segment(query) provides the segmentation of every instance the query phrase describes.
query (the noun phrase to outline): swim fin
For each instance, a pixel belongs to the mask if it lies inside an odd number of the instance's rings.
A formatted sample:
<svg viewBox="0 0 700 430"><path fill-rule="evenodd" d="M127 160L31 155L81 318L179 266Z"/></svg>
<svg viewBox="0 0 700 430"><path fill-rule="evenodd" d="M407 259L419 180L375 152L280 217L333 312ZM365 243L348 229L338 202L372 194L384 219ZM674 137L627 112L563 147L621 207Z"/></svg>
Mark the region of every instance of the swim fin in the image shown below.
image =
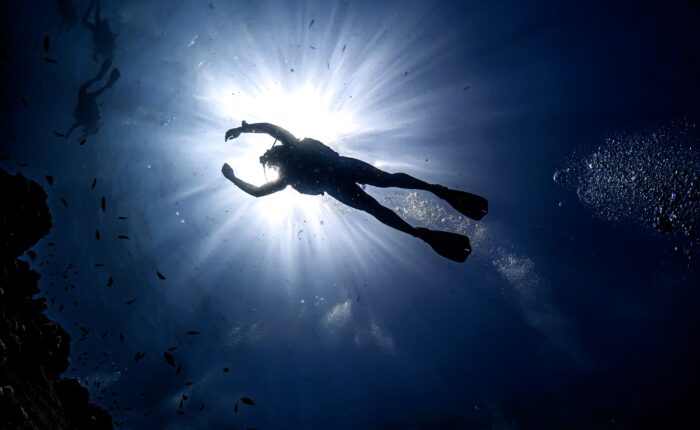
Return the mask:
<svg viewBox="0 0 700 430"><path fill-rule="evenodd" d="M460 234L448 232L431 230L424 228L417 228L418 237L430 245L432 249L440 255L453 261L460 262L464 262L471 253L471 245L468 237Z"/></svg>
<svg viewBox="0 0 700 430"><path fill-rule="evenodd" d="M437 191L436 195L442 199L447 201L451 206L464 215L474 220L481 220L488 212L488 201L483 197L470 193L458 190L454 190L444 187Z"/></svg>

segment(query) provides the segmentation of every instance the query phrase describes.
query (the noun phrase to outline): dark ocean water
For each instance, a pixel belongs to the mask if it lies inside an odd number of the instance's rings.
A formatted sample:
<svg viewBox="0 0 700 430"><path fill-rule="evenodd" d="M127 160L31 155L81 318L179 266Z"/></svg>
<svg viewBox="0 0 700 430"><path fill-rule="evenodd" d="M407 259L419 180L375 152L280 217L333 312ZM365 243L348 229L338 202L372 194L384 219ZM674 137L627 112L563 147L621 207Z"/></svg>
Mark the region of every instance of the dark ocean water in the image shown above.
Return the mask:
<svg viewBox="0 0 700 430"><path fill-rule="evenodd" d="M2 6L3 127L0 142L3 168L42 182L48 193L54 228L34 249L51 318L61 323L74 337L69 376L78 377L123 428L408 429L678 428L694 422L700 379L697 240L700 152L700 9L695 2L605 5L588 2L268 1L101 1L102 30L90 29L96 20L90 1L30 1ZM256 161L273 140L257 134L224 143L224 132L244 121L274 123L379 167L487 196L491 210L482 222L469 221L427 192L366 187L369 193L413 224L468 234L475 250L464 265L443 259L424 244L326 196L302 196L291 189L255 200L222 177L220 167L227 161L241 178L260 185L274 174ZM81 86L87 84L80 115L97 125L71 129Z"/></svg>

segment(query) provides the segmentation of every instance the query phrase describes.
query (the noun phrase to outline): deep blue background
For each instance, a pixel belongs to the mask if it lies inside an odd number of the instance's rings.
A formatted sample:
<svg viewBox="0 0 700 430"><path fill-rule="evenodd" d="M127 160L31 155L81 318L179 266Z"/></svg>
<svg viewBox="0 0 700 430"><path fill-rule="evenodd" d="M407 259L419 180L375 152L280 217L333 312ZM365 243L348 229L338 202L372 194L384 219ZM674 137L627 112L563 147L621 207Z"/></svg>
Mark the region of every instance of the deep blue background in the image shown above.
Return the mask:
<svg viewBox="0 0 700 430"><path fill-rule="evenodd" d="M698 277L672 249L676 243L639 225L600 221L569 191L552 182L552 173L576 152L593 152L610 135L627 130L650 130L682 117L695 122L700 116L700 8L696 2L600 4L577 2L268 1L104 1L102 11L118 35L114 61L123 77L100 98L104 127L83 146L52 134L69 128L79 85L98 71L89 32L79 24L64 29L54 2L43 0L3 6L5 108L0 154L10 157L1 166L45 183L54 220L52 233L35 247L44 291L55 302L47 312L74 335L71 375L90 385L93 398L127 428L676 428L697 420L699 348ZM223 132L243 121L271 120L238 100L256 99L272 83L290 92L308 84L329 94L336 109L354 114L355 128L324 142L345 154L489 197L491 213L479 224L461 220L426 194L414 196L428 208L423 213L400 192L369 189L377 198L391 198L411 222L445 227L470 233L475 250L463 266L442 259L421 242L320 197L301 197L290 190L264 199L286 198L291 206L269 216L261 201L240 192L220 175L220 167L237 147L223 142ZM163 359L163 351L172 346L183 371L179 376ZM42 38L49 35L55 65L43 62ZM233 114L210 95L232 93ZM176 413L182 393L189 396L182 417ZM253 399L257 405L233 407L243 395ZM90 3L74 2L80 17ZM143 361L133 362L136 351L148 351ZM105 214L98 205L102 194L108 202ZM43 179L48 173L55 178L51 187ZM81 327L91 331L80 343Z"/></svg>

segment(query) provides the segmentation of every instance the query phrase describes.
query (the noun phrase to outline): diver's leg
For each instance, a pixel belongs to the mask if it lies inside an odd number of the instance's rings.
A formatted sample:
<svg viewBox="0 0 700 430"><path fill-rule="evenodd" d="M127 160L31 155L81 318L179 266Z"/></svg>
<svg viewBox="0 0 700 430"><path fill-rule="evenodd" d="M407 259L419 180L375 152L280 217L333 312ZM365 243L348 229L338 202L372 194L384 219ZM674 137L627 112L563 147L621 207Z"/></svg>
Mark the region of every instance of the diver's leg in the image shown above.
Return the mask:
<svg viewBox="0 0 700 430"><path fill-rule="evenodd" d="M354 208L368 213L386 225L416 237L418 236L417 230L402 219L394 212L381 204L355 184L343 185L327 190L328 194L343 203Z"/></svg>
<svg viewBox="0 0 700 430"><path fill-rule="evenodd" d="M404 173L391 173L385 172L363 161L346 157L341 157L342 175L350 178L359 183L385 188L390 187L424 190L432 193L446 201L455 209L467 217L478 220L484 217L488 211L488 201L483 197L463 191L453 190L438 184L430 184Z"/></svg>
<svg viewBox="0 0 700 430"><path fill-rule="evenodd" d="M426 191L435 192L439 190L440 186L428 183L404 173L389 173L361 160L347 157L341 157L341 175L352 177L353 181L359 183L383 188L392 187L426 190Z"/></svg>
<svg viewBox="0 0 700 430"><path fill-rule="evenodd" d="M382 205L355 184L350 185L342 185L327 191L333 197L345 204L354 208L368 213L386 225L421 239L430 245L432 249L442 256L456 262L464 262L472 251L468 237L455 233L431 230L424 228L415 228L407 223L391 210Z"/></svg>

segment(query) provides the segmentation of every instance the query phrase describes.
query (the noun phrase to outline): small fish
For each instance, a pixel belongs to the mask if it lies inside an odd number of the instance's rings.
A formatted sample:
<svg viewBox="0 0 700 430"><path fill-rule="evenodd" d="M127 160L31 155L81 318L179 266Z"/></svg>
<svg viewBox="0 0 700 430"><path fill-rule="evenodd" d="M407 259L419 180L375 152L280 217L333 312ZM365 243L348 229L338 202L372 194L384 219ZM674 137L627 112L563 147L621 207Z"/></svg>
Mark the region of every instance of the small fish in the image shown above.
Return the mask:
<svg viewBox="0 0 700 430"><path fill-rule="evenodd" d="M97 177L94 177L91 185L91 189L94 189L97 183Z"/></svg>
<svg viewBox="0 0 700 430"><path fill-rule="evenodd" d="M311 48L309 49L316 50L316 47L312 45L308 46Z"/></svg>
<svg viewBox="0 0 700 430"><path fill-rule="evenodd" d="M202 404L199 409L199 412L202 412L203 411L205 407L205 403L202 403Z"/></svg>
<svg viewBox="0 0 700 430"><path fill-rule="evenodd" d="M182 369L182 365L180 364L178 364L178 366L176 370L176 375L179 375L180 374Z"/></svg>
<svg viewBox="0 0 700 430"><path fill-rule="evenodd" d="M185 402L186 401L190 398L185 394L182 394L182 398Z"/></svg>
<svg viewBox="0 0 700 430"><path fill-rule="evenodd" d="M45 178L47 182L49 185L53 185L53 177L50 175L46 175Z"/></svg>
<svg viewBox="0 0 700 430"><path fill-rule="evenodd" d="M309 25L309 29L312 27L315 21L315 19L312 19Z"/></svg>
<svg viewBox="0 0 700 430"><path fill-rule="evenodd" d="M164 354L164 358L167 364L171 366L171 367L175 367L175 359L173 355L168 352L165 352Z"/></svg>
<svg viewBox="0 0 700 430"><path fill-rule="evenodd" d="M106 265L103 263L95 263L94 266L97 267L102 267Z"/></svg>
<svg viewBox="0 0 700 430"><path fill-rule="evenodd" d="M58 62L58 61L52 58L48 57L45 56L44 59L45 62L52 64L57 64Z"/></svg>
<svg viewBox="0 0 700 430"><path fill-rule="evenodd" d="M407 71L406 72L405 71L403 75L404 77L408 75L408 71Z"/></svg>
<svg viewBox="0 0 700 430"><path fill-rule="evenodd" d="M166 278L163 274L158 271L157 270L157 275L160 280L165 280Z"/></svg>
<svg viewBox="0 0 700 430"><path fill-rule="evenodd" d="M49 36L44 36L43 41L43 48L45 53L48 53L50 46L50 41Z"/></svg>
<svg viewBox="0 0 700 430"><path fill-rule="evenodd" d="M142 352L137 352L134 357L134 362L137 362L144 358L146 354L145 350L142 354Z"/></svg>
<svg viewBox="0 0 700 430"><path fill-rule="evenodd" d="M101 336L102 339L103 337L103 339L107 337L108 333L109 333L108 330L105 330ZM102 353L105 354L107 353Z"/></svg>
<svg viewBox="0 0 700 430"><path fill-rule="evenodd" d="M182 399L179 401L179 405L178 409L181 410L182 410L184 406L184 401Z"/></svg>
<svg viewBox="0 0 700 430"><path fill-rule="evenodd" d="M187 331L186 334L191 336L198 335L201 333L197 331Z"/></svg>
<svg viewBox="0 0 700 430"><path fill-rule="evenodd" d="M236 402L234 406L234 412L236 412L237 414L238 410L238 402Z"/></svg>
<svg viewBox="0 0 700 430"><path fill-rule="evenodd" d="M81 138L80 142L79 140L79 145L81 146L85 144L86 142L86 138Z"/></svg>
<svg viewBox="0 0 700 430"><path fill-rule="evenodd" d="M185 384L186 386L190 386L194 384L194 382L192 381L186 381Z"/></svg>
<svg viewBox="0 0 700 430"><path fill-rule="evenodd" d="M223 373L227 373L229 372L229 368L227 367L226 366L223 370Z"/></svg>
<svg viewBox="0 0 700 430"><path fill-rule="evenodd" d="M128 218L124 216L119 216L118 219L121 220L127 220Z"/></svg>
<svg viewBox="0 0 700 430"><path fill-rule="evenodd" d="M240 399L243 404L251 406L255 406L255 402L251 399L247 397L241 397Z"/></svg>
<svg viewBox="0 0 700 430"><path fill-rule="evenodd" d="M123 332L120 332L119 337L120 342L123 342L124 340L124 336Z"/></svg>
<svg viewBox="0 0 700 430"><path fill-rule="evenodd" d="M112 285L114 281L112 276L109 276L107 284L108 287L112 286Z"/></svg>
<svg viewBox="0 0 700 430"><path fill-rule="evenodd" d="M135 299L133 299L128 301L124 304L127 306L131 305L132 304L137 300Z"/></svg>
<svg viewBox="0 0 700 430"><path fill-rule="evenodd" d="M117 237L120 239L124 240L128 240L130 239L129 236L123 235L118 235Z"/></svg>
<svg viewBox="0 0 700 430"><path fill-rule="evenodd" d="M106 210L106 200L104 196L102 196L101 199L101 206L102 212L105 212Z"/></svg>
<svg viewBox="0 0 700 430"><path fill-rule="evenodd" d="M357 301L359 304L361 297L361 295L358 295L357 297Z"/></svg>
<svg viewBox="0 0 700 430"><path fill-rule="evenodd" d="M472 87L470 86L465 86L462 90L462 91L466 91L470 89Z"/></svg>
<svg viewBox="0 0 700 430"><path fill-rule="evenodd" d="M96 240L100 240L101 236L100 231L98 230L96 230L95 233Z"/></svg>
<svg viewBox="0 0 700 430"><path fill-rule="evenodd" d="M341 54L345 52L346 48L346 45L344 45L342 49Z"/></svg>
<svg viewBox="0 0 700 430"><path fill-rule="evenodd" d="M168 351L171 352L176 350L179 348L176 346L174 347L172 347L168 348Z"/></svg>
<svg viewBox="0 0 700 430"><path fill-rule="evenodd" d="M68 207L68 204L66 200L64 199L66 198L61 198L61 200L62 204L66 207Z"/></svg>

